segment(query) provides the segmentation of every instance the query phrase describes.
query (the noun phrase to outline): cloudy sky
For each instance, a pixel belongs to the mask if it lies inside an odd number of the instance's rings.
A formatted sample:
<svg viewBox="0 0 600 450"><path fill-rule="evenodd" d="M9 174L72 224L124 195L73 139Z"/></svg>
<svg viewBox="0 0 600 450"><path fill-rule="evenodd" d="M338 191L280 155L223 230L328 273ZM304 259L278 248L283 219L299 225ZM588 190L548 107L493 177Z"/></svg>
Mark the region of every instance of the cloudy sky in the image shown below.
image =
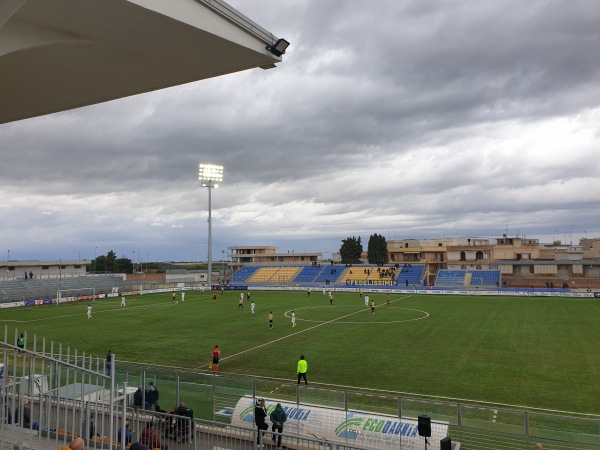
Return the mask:
<svg viewBox="0 0 600 450"><path fill-rule="evenodd" d="M212 195L213 231L213 259L221 259L222 251L234 245L275 245L281 252L336 251L347 236L361 236L365 249L370 235L377 232L389 239L467 236L498 237L505 232L535 238L578 242L581 236L600 237L600 8L597 0L553 0L451 1L397 0L369 2L354 0L229 0L230 4L270 31L292 42L282 62L274 71L258 69L62 113L0 125L0 253L13 259L89 259L113 249L118 255L160 261L207 260L207 191L197 181L198 162L224 164L224 183Z"/></svg>

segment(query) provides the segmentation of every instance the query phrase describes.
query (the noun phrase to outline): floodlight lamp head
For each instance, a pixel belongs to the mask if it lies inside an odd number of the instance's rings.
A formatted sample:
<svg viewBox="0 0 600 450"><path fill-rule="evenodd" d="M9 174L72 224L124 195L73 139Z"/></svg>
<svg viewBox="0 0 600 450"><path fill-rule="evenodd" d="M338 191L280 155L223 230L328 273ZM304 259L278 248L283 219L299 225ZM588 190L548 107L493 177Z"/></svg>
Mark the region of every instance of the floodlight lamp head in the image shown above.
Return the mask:
<svg viewBox="0 0 600 450"><path fill-rule="evenodd" d="M214 165L210 164L199 164L199 179L201 182L202 187L212 187L217 188L219 183L223 180L223 166Z"/></svg>
<svg viewBox="0 0 600 450"><path fill-rule="evenodd" d="M291 43L282 38L279 38L275 44L269 45L265 48L268 50L273 54L278 57L279 57L284 54L286 50L290 44Z"/></svg>

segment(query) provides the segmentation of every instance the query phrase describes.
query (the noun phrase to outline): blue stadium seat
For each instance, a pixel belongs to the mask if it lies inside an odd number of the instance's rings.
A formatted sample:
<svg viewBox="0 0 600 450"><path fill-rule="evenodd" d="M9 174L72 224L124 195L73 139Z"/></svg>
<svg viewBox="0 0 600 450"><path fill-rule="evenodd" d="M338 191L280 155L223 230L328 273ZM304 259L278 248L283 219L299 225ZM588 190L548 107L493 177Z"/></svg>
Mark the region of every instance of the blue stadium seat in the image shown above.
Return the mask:
<svg viewBox="0 0 600 450"><path fill-rule="evenodd" d="M407 264L403 265L400 265L397 274L397 286L406 286L421 285L422 283L424 273L426 265L422 264Z"/></svg>
<svg viewBox="0 0 600 450"><path fill-rule="evenodd" d="M229 284L242 284L257 271L259 267L255 266L244 266L235 273L232 276L229 280Z"/></svg>

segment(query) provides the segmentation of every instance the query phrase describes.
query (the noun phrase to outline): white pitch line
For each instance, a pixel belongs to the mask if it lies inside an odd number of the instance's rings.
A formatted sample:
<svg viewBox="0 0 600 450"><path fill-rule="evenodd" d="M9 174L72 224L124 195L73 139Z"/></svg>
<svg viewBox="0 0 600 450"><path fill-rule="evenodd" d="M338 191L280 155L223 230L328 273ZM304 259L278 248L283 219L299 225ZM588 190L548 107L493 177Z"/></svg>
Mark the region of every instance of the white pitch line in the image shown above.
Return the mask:
<svg viewBox="0 0 600 450"><path fill-rule="evenodd" d="M296 332L268 342L245 350L225 357L221 358L221 360L229 359L243 354L266 346L280 341L312 330L319 327L323 326L359 313L368 312L371 310L369 309L361 309L356 311L329 321L323 322L314 326ZM409 295L393 301L393 302L403 299L413 296Z"/></svg>
<svg viewBox="0 0 600 450"><path fill-rule="evenodd" d="M79 311L75 313L57 316L46 317L34 319L26 320L13 320L15 319L0 320L0 323L4 322L17 323L32 323L42 321L58 319L62 319L72 317L80 317L85 316L85 311ZM93 311L93 315L105 313L109 313L117 311L120 311L124 309L128 310L135 309L133 310L144 309L162 307L167 307L176 306L171 303L158 303L160 304L141 305L137 306L133 306L122 308L98 309L95 311ZM76 304L68 306L76 306Z"/></svg>

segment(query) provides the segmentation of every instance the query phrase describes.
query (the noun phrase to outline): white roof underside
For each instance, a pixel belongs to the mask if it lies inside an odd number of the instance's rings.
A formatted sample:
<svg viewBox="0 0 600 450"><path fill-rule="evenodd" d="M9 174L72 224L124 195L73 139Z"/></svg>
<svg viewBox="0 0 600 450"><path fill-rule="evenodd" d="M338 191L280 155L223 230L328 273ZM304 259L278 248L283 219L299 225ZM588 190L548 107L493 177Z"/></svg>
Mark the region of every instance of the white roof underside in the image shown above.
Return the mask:
<svg viewBox="0 0 600 450"><path fill-rule="evenodd" d="M281 61L264 48L278 39L220 0L0 0L0 124L88 105L258 67L269 66Z"/></svg>

